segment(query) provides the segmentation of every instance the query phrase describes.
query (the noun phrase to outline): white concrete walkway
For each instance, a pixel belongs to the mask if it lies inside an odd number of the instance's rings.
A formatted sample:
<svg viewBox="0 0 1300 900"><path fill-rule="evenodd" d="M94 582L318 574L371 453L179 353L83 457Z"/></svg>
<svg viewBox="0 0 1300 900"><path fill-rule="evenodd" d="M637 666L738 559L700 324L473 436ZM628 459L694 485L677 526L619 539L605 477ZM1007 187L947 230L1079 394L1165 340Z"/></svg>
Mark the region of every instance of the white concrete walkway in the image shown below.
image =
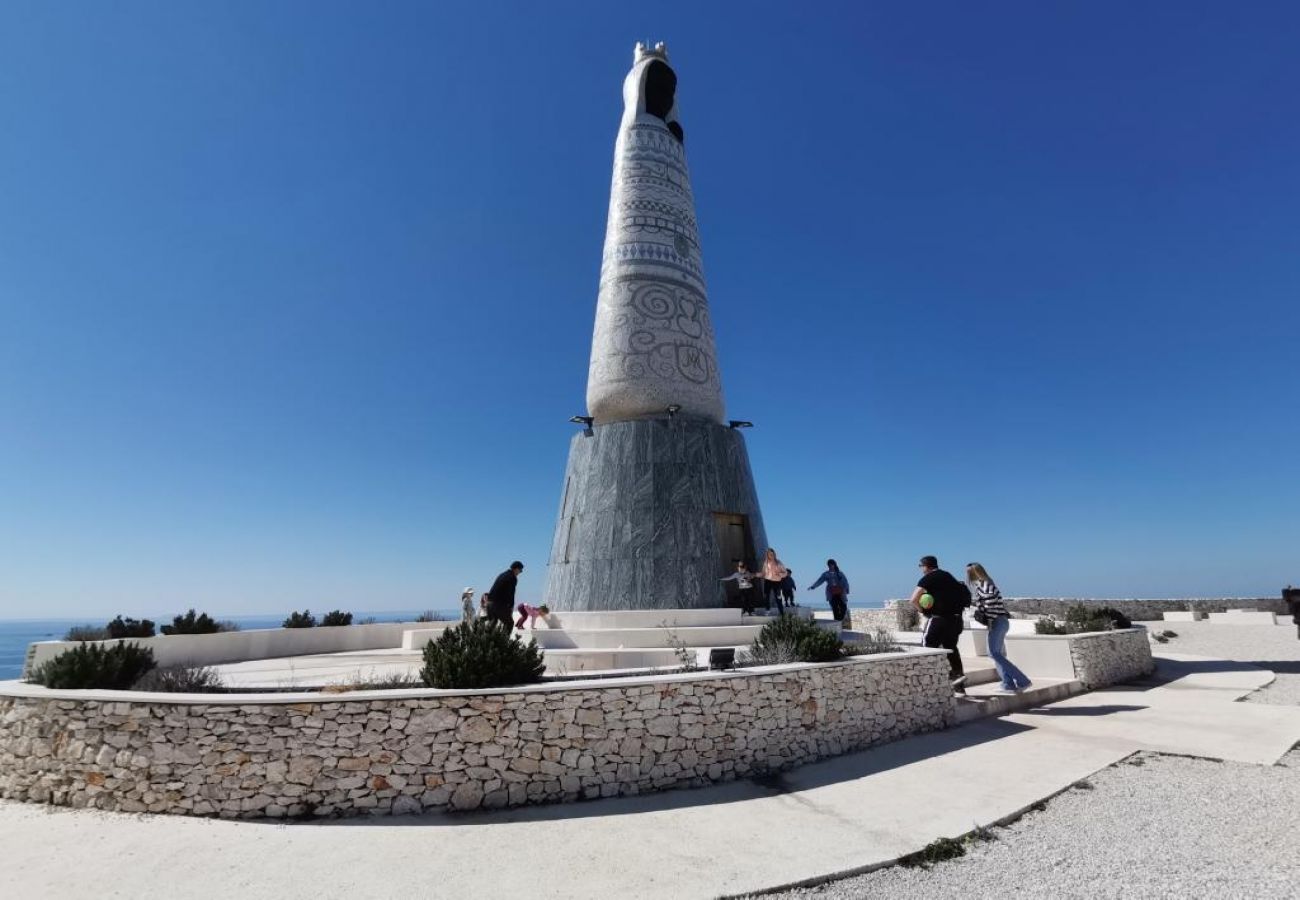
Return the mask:
<svg viewBox="0 0 1300 900"><path fill-rule="evenodd" d="M436 816L283 825L107 814L0 803L0 842L8 857L0 873L0 893L6 896L213 898L715 897L811 881L885 864L934 840L1010 817L1141 748L1270 765L1300 739L1300 709L1232 702L1273 675L1245 664L1171 656L1161 660L1161 671L1173 681L1159 687L1099 691L999 719L990 719L806 767L771 779L647 796L456 817Z"/></svg>

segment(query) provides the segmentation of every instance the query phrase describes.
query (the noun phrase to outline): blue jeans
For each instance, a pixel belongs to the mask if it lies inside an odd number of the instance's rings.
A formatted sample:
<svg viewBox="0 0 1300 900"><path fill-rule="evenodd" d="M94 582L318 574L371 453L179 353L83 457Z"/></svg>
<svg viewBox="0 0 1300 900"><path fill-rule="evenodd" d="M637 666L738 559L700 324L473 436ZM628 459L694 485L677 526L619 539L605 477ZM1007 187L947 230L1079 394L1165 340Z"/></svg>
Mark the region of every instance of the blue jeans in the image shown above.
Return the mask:
<svg viewBox="0 0 1300 900"><path fill-rule="evenodd" d="M1005 654L1005 638L1009 629L1010 619L1004 616L1000 616L991 620L988 626L988 652L1001 678L1001 686L1007 690L1030 687L1031 681L1021 670L1008 660Z"/></svg>

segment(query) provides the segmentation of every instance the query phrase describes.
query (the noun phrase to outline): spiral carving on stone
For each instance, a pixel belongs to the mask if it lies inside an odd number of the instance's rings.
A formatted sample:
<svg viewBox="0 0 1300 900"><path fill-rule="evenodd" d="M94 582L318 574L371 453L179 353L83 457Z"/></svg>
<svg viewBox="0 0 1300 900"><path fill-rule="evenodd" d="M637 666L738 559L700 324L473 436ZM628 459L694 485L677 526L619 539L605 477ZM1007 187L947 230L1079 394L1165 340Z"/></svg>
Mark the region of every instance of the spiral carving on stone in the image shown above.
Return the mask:
<svg viewBox="0 0 1300 900"><path fill-rule="evenodd" d="M664 120L646 112L639 90L641 72L635 66L625 85L625 116L617 142L588 385L588 410L601 422L659 414L669 405L680 406L681 412L722 421L723 407L690 180L679 129L675 136Z"/></svg>

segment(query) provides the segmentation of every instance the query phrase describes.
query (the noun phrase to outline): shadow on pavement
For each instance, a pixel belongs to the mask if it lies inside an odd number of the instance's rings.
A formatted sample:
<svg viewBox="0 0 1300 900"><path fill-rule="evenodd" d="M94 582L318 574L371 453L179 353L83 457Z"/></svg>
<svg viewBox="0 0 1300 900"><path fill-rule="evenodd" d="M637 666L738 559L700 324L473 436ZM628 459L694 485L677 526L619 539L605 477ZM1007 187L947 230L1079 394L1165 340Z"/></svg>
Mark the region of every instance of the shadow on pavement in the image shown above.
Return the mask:
<svg viewBox="0 0 1300 900"><path fill-rule="evenodd" d="M1150 707L1136 705L1107 704L1098 706L1046 707L1039 707L1020 711L1015 714L1019 715L1050 716L1099 716L1122 712L1145 711Z"/></svg>

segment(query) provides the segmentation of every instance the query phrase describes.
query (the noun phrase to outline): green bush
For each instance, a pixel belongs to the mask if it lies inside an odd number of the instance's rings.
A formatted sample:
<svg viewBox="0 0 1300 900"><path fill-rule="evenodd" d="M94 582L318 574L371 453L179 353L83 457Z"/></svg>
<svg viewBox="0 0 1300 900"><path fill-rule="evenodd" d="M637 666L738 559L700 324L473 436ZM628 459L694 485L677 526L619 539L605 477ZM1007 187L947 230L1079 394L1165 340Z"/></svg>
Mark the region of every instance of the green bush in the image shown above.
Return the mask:
<svg viewBox="0 0 1300 900"><path fill-rule="evenodd" d="M217 623L217 631L220 633L237 632L241 630L241 626L236 622L232 620L222 620Z"/></svg>
<svg viewBox="0 0 1300 900"><path fill-rule="evenodd" d="M104 689L123 690L131 688L136 681L156 666L152 651L137 644L127 643L108 646L92 643L86 643L64 652L42 664L33 674L32 681L50 688L69 689Z"/></svg>
<svg viewBox="0 0 1300 900"><path fill-rule="evenodd" d="M208 667L177 667L154 668L147 672L134 683L133 689L141 691L179 693L214 693L223 691L223 684L216 670Z"/></svg>
<svg viewBox="0 0 1300 900"><path fill-rule="evenodd" d="M1039 618L1034 626L1037 634L1060 635L1099 632L1131 627L1131 621L1122 613L1110 607L1095 607L1082 604L1075 604L1067 608L1062 623L1050 618Z"/></svg>
<svg viewBox="0 0 1300 900"><path fill-rule="evenodd" d="M163 635L198 634L206 634L217 633L220 629L218 623L205 613L195 615L196 611L191 607L184 616L178 615L174 617L172 625L165 625L161 627Z"/></svg>
<svg viewBox="0 0 1300 900"><path fill-rule="evenodd" d="M1062 635L1070 633L1066 626L1057 623L1054 619L1043 617L1037 620L1035 624L1035 633L1042 635Z"/></svg>
<svg viewBox="0 0 1300 900"><path fill-rule="evenodd" d="M137 620L130 618L124 618L120 615L107 624L106 629L109 638L115 639L134 638L155 637L155 623L147 619Z"/></svg>
<svg viewBox="0 0 1300 900"><path fill-rule="evenodd" d="M310 610L305 610L300 613L295 611L281 623L283 628L308 628L315 627L317 623L315 618L310 612Z"/></svg>
<svg viewBox="0 0 1300 900"><path fill-rule="evenodd" d="M63 641L96 641L105 640L109 637L107 629L99 626L83 625L70 627L64 636Z"/></svg>
<svg viewBox="0 0 1300 900"><path fill-rule="evenodd" d="M437 688L484 688L533 683L541 681L545 666L542 653L534 642L515 640L511 630L491 620L478 619L445 630L436 641L429 641L424 650L424 666L420 674L425 684Z"/></svg>
<svg viewBox="0 0 1300 900"><path fill-rule="evenodd" d="M323 616L319 624L323 627L350 626L354 615L350 612L344 612L337 610L333 610Z"/></svg>
<svg viewBox="0 0 1300 900"><path fill-rule="evenodd" d="M768 660L815 662L825 662L840 658L844 653L844 643L837 633L819 627L811 620L798 616L784 614L765 625L749 649L747 661L754 665L775 664ZM791 655L795 660L787 660Z"/></svg>
<svg viewBox="0 0 1300 900"><path fill-rule="evenodd" d="M863 634L858 640L844 644L843 655L850 656L871 655L898 651L902 649L894 638L893 634L888 628L878 627L871 633Z"/></svg>

